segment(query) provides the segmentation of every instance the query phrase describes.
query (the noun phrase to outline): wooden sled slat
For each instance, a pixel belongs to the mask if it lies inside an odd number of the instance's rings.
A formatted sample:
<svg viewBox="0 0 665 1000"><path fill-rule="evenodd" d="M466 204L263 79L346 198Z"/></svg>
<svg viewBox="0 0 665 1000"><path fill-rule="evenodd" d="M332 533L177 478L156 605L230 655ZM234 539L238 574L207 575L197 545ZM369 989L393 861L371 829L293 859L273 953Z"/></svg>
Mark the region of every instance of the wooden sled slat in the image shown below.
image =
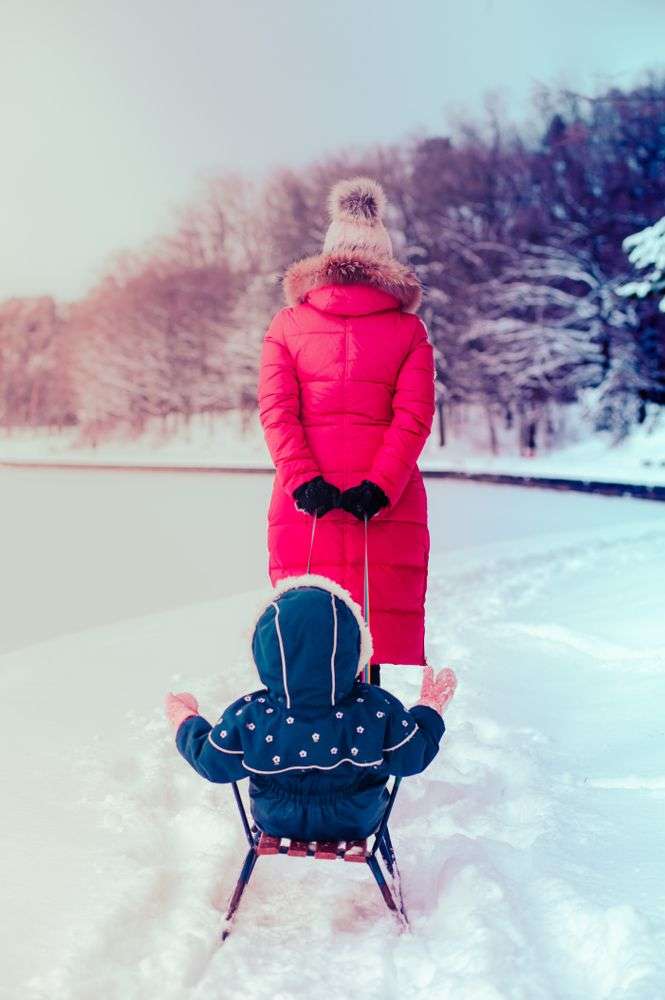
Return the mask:
<svg viewBox="0 0 665 1000"><path fill-rule="evenodd" d="M361 863L367 861L367 840L343 841L320 841L316 843L293 839L292 840L274 837L261 832L256 849L257 854L261 856L268 856L280 854L286 854L291 857L313 857L319 860L329 860L342 859L349 862Z"/></svg>
<svg viewBox="0 0 665 1000"><path fill-rule="evenodd" d="M274 855L280 853L281 838L273 837L262 832L256 849L256 853L261 856Z"/></svg>
<svg viewBox="0 0 665 1000"><path fill-rule="evenodd" d="M338 842L336 841L317 842L314 857L321 860L334 860L338 858Z"/></svg>
<svg viewBox="0 0 665 1000"><path fill-rule="evenodd" d="M287 853L290 857L307 857L309 853L310 847L309 842L298 840L290 840Z"/></svg>
<svg viewBox="0 0 665 1000"><path fill-rule="evenodd" d="M365 863L367 858L367 839L362 840L348 841L347 840L343 858L347 862Z"/></svg>

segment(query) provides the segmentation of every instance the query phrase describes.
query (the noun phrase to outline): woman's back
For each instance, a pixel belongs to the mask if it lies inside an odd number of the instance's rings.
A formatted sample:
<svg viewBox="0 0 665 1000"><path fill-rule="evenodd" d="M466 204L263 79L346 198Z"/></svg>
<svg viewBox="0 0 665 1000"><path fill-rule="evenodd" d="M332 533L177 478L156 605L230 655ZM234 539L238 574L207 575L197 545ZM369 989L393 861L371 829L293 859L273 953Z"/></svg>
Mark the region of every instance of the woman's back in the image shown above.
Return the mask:
<svg viewBox="0 0 665 1000"><path fill-rule="evenodd" d="M326 285L308 292L304 301L277 314L267 337L279 339L291 356L299 393L299 415L316 462L341 490L353 485L368 475L385 433L394 416L393 402L399 373L416 340L426 337L422 323L415 315L403 312L395 295L367 285ZM289 425L283 425L284 434L290 433ZM264 376L270 372L264 367Z"/></svg>
<svg viewBox="0 0 665 1000"><path fill-rule="evenodd" d="M415 314L422 292L414 271L394 259L390 239L380 219L385 200L381 187L364 177L336 185L331 194L331 221L322 254L293 263L284 276L285 307L272 319L263 344L258 391L260 417L277 472L268 514L269 573L272 582L304 571L309 562L311 531L310 518L294 505L294 492L320 478L342 491L368 481L388 503L372 518L368 533L372 627L377 662L424 664L424 612L429 546L426 493L416 462L431 428L434 409L434 354L423 323ZM344 509L332 509L317 526L310 568L339 582L359 602L363 601L364 525Z"/></svg>

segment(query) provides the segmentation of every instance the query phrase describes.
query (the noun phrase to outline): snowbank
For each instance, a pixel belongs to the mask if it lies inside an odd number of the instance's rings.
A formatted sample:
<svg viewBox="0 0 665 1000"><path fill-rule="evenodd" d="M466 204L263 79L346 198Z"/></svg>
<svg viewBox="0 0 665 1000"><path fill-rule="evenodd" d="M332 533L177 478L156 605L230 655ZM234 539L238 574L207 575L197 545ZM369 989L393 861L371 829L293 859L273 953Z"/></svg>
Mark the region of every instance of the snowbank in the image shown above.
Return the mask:
<svg viewBox="0 0 665 1000"><path fill-rule="evenodd" d="M194 417L189 426L170 433L157 423L139 438L129 439L119 436L95 448L81 445L78 430L72 429L61 433L18 429L8 433L0 433L0 461L53 462L76 462L96 464L199 466L273 466L256 416L245 422L238 413L233 412L212 421Z"/></svg>
<svg viewBox="0 0 665 1000"><path fill-rule="evenodd" d="M256 415L244 422L237 413L231 413L213 421L194 419L189 427L169 436L157 427L138 439L109 441L96 448L82 447L77 442L77 432L52 433L25 431L0 434L0 462L88 463L98 465L143 466L147 465L206 468L273 468ZM609 433L590 434L576 443L530 458L516 454L506 438L501 441L502 454L490 455L485 444L486 428L468 420L461 427L449 429L450 444L439 448L435 432L430 436L420 463L422 470L439 470L592 480L665 486L665 423L650 432L641 427L620 445L613 445Z"/></svg>
<svg viewBox="0 0 665 1000"><path fill-rule="evenodd" d="M475 473L489 473L536 477L588 480L658 486L665 485L665 427L649 434L643 431L636 431L620 445L613 445L609 433L597 433L580 442L530 458L507 454L493 455L468 451L462 442L456 441L448 448L441 449L430 439L420 464L422 469L442 469Z"/></svg>

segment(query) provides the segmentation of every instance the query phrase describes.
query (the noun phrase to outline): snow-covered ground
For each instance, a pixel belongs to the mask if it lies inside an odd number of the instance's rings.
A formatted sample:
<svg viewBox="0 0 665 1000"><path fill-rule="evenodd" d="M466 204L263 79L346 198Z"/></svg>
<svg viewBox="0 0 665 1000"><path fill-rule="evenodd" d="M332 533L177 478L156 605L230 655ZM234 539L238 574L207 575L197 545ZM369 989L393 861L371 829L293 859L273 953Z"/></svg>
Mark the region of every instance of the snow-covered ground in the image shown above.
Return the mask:
<svg viewBox="0 0 665 1000"><path fill-rule="evenodd" d="M488 450L486 422L480 415L466 414L459 427L452 425L448 430L449 443L443 448L439 447L435 430L427 444L420 463L421 468L563 478L574 478L665 486L665 419L658 420L655 410L645 427L639 428L620 445L614 445L608 433L584 434L571 415L572 428L569 436L575 442L528 458L517 453L514 442L515 432L498 431L500 454L492 455ZM60 434L26 431L0 434L0 462L67 462L128 465L272 467L257 418L250 418L244 424L236 413L212 421L195 419L189 427L168 435L159 426L136 440L111 440L96 448L80 446L76 430Z"/></svg>
<svg viewBox="0 0 665 1000"><path fill-rule="evenodd" d="M189 426L170 431L157 422L141 436L133 439L121 436L105 441L97 447L81 445L79 430L72 429L61 432L17 429L9 433L0 431L0 461L51 462L81 462L97 464L203 466L273 467L256 414L244 421L239 414L232 412L214 419L193 418Z"/></svg>
<svg viewBox="0 0 665 1000"><path fill-rule="evenodd" d="M414 933L400 936L364 869L274 858L261 860L232 937L219 949L216 933L245 848L228 789L205 785L177 756L160 710L165 689L192 689L210 716L255 682L244 645L258 594L252 591L60 637L0 658L4 740L2 794L6 809L0 858L4 913L2 997L30 1000L208 1000L310 1000L314 997L406 1000L661 1000L665 995L665 856L661 845L665 810L665 759L662 708L665 691L665 626L662 615L665 527L660 506L635 501L449 483L431 499L434 544L429 602L429 655L434 664L452 663L461 679L442 752L426 775L404 781L393 825ZM417 692L417 672L392 667L386 674L387 685L411 702ZM133 566L143 557L140 524L128 541ZM107 496L103 523L113 525L117 488ZM455 548L446 545L457 523L465 537ZM58 557L58 539L43 558Z"/></svg>
<svg viewBox="0 0 665 1000"><path fill-rule="evenodd" d="M438 449L433 442L429 443L421 467L425 469L444 469L474 473L489 473L548 478L575 479L661 486L665 485L665 430L650 435L636 434L620 445L612 446L606 434L597 434L583 441L529 458L515 454L494 455L470 451L460 441L444 449Z"/></svg>

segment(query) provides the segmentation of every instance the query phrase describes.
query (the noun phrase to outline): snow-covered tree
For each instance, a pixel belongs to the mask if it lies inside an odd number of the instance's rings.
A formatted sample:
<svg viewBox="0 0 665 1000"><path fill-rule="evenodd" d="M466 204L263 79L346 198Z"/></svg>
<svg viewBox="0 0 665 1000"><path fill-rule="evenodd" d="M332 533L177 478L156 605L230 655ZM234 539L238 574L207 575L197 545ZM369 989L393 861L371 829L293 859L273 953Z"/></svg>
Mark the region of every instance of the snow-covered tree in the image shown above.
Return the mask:
<svg viewBox="0 0 665 1000"><path fill-rule="evenodd" d="M665 293L665 215L654 224L626 238L623 242L623 249L628 255L630 261L637 270L651 269L645 274L636 280L624 283L616 291L623 296L634 296L644 299L647 295ZM660 311L665 313L665 294L659 302Z"/></svg>
<svg viewBox="0 0 665 1000"><path fill-rule="evenodd" d="M526 244L515 250L496 276L479 285L475 292L477 311L461 334L459 344L465 353L469 379L468 396L486 405L492 440L494 415L498 412L517 416L522 444L531 452L536 446L537 427L552 403L566 404L574 401L583 389L600 384L608 368L608 341L612 327L623 327L627 322L626 310L618 307L609 282L586 254L561 247Z"/></svg>
<svg viewBox="0 0 665 1000"><path fill-rule="evenodd" d="M230 321L230 328L225 344L224 356L225 374L225 388L231 406L239 410L246 417L256 410L258 370L263 339L270 320L281 304L281 291L277 273L259 273L250 280L244 292L239 298Z"/></svg>
<svg viewBox="0 0 665 1000"><path fill-rule="evenodd" d="M7 427L20 426L61 426L71 423L74 418L67 354L67 332L61 315L53 299L48 297L25 299L12 299L0 305L0 424Z"/></svg>
<svg viewBox="0 0 665 1000"><path fill-rule="evenodd" d="M55 322L28 318L35 307L0 306L0 421L15 422L73 418L64 401L74 383L78 417L89 436L98 439L117 425L139 433L154 416L171 424L232 407L248 412L255 407L256 369L265 327L281 302L279 276L294 258L319 251L327 223L326 196L334 180L363 172L383 182L390 206L388 222L397 255L414 266L426 287L422 312L435 348L440 440L444 439L446 418L469 403L486 411L491 437L496 420L522 429L522 437L532 442L541 427L555 427L557 410L581 396L595 400L595 422L620 436L650 403L665 404L665 218L653 225L665 200L665 80L651 78L631 92L612 89L592 100L552 89L539 95L534 128L516 130L490 105L484 122L457 121L448 134L361 150L341 150L301 169L276 170L262 182L227 173L215 178L181 214L176 230L116 266L66 318L54 307ZM629 282L621 245L625 247L640 276Z"/></svg>

